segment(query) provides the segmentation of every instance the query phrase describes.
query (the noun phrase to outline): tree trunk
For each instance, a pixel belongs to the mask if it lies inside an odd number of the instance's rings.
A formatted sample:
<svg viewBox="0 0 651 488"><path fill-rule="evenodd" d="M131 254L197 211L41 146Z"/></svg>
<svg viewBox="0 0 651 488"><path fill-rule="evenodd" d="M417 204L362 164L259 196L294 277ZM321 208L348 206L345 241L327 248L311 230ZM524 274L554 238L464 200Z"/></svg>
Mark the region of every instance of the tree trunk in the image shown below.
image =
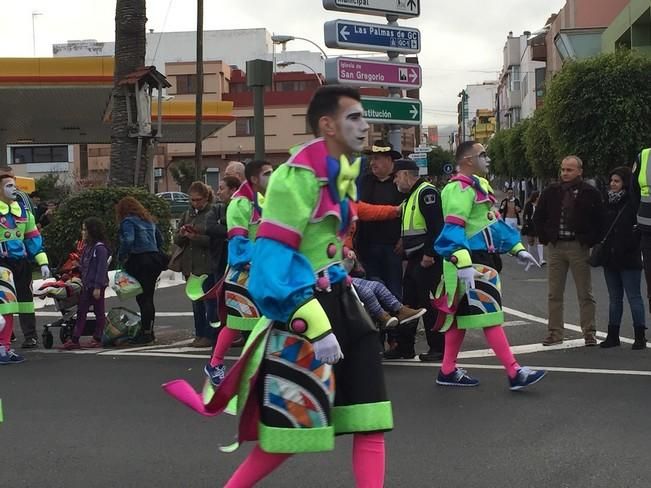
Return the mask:
<svg viewBox="0 0 651 488"><path fill-rule="evenodd" d="M145 139L140 157L139 174L135 180L136 163L138 138L128 136L128 123L127 100L122 87L118 87L117 83L121 78L143 66L145 61L146 47L145 27L146 23L146 0L117 0L115 21L116 27L114 83L113 94L111 144L111 160L109 176L111 185L124 186L132 186L136 180L138 185L144 184L144 180L149 142ZM136 113L135 97L130 97L132 118L135 123Z"/></svg>

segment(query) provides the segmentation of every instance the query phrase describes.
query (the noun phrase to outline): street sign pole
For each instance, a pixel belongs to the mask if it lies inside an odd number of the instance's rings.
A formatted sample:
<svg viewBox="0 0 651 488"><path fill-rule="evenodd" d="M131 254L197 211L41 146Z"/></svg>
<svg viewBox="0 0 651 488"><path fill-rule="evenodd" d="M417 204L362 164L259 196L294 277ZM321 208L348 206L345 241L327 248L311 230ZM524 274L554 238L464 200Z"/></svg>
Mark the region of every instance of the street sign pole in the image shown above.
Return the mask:
<svg viewBox="0 0 651 488"><path fill-rule="evenodd" d="M393 124L389 126L388 135L389 142L395 150L401 153L402 151L402 131L401 126ZM400 88L391 87L389 90L390 97L395 98L402 98L402 92ZM398 17L394 15L386 15L388 25L397 26ZM389 51L387 54L390 61L398 63L399 53L394 51Z"/></svg>

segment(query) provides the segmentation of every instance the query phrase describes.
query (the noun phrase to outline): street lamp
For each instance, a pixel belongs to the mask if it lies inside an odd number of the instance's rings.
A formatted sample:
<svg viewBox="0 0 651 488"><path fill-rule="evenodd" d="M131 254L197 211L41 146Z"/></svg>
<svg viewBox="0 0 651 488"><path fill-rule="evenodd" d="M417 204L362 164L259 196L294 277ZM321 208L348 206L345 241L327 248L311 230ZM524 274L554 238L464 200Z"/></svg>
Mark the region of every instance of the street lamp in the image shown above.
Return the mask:
<svg viewBox="0 0 651 488"><path fill-rule="evenodd" d="M328 55L326 53L318 44L311 40L306 38L294 36L286 35L274 35L270 38L274 44L283 44L283 51L285 51L287 42L295 40L301 40L309 43L316 47L323 55L325 59L328 59Z"/></svg>
<svg viewBox="0 0 651 488"><path fill-rule="evenodd" d="M35 17L43 15L42 13L37 11L33 11L31 15L32 15L32 27L33 47L33 56L36 57L35 35Z"/></svg>
<svg viewBox="0 0 651 488"><path fill-rule="evenodd" d="M299 65L304 67L310 70L315 76L319 84L319 85L323 85L323 82L317 71L313 68L305 63L292 61L283 61L285 62L281 62L277 63L277 66L282 68L294 65Z"/></svg>

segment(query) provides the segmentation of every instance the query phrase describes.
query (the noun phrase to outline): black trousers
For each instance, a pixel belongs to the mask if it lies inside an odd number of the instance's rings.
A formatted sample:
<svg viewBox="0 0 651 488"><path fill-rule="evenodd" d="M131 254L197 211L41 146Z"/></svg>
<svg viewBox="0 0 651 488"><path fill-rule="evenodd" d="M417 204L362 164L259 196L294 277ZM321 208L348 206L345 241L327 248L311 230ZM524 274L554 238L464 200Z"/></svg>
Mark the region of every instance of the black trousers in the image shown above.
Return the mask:
<svg viewBox="0 0 651 488"><path fill-rule="evenodd" d="M436 258L435 264L428 268L422 268L421 263L423 254L419 252L409 257L403 280L403 304L416 309L424 308L428 311L423 317L423 322L430 351L435 352L442 352L444 348L444 341L443 334L432 330L437 318L437 312L432 306L430 296L430 290L433 295L437 288L442 274L442 263L441 258ZM405 355L413 355L418 322L416 321L404 325L399 325L394 329L389 330L387 334L388 343L397 343L397 349Z"/></svg>
<svg viewBox="0 0 651 488"><path fill-rule="evenodd" d="M140 308L142 327L142 333L152 333L153 329L155 316L154 295L156 281L162 271L161 257L159 252L147 252L149 253L131 254L125 264L125 270L131 275L138 280L142 287L143 292L135 298Z"/></svg>

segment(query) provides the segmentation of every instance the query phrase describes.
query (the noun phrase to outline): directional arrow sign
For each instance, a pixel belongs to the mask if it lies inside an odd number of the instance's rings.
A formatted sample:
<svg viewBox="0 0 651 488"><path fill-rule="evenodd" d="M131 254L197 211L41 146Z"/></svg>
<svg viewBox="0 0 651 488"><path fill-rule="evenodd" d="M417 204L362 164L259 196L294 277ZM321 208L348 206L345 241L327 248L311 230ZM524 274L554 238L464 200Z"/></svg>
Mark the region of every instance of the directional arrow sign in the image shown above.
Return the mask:
<svg viewBox="0 0 651 488"><path fill-rule="evenodd" d="M420 100L404 98L403 99L395 98L367 97L362 97L362 105L364 109L364 117L367 122L383 124L412 125L420 125L422 118L422 106Z"/></svg>
<svg viewBox="0 0 651 488"><path fill-rule="evenodd" d="M326 45L331 48L349 49L384 52L390 51L399 53L412 54L420 53L421 47L421 35L418 29L403 27L343 20L335 20L324 23L324 35Z"/></svg>
<svg viewBox="0 0 651 488"><path fill-rule="evenodd" d="M340 83L359 86L374 86L397 87L407 89L413 89L420 88L422 84L421 67L415 64L395 63L361 59L340 57L327 59L325 71L327 82L335 84Z"/></svg>
<svg viewBox="0 0 651 488"><path fill-rule="evenodd" d="M323 0L323 5L325 9L345 12L358 13L369 15L378 15L383 17L386 15L394 15L400 18L411 18L420 16L420 0Z"/></svg>

